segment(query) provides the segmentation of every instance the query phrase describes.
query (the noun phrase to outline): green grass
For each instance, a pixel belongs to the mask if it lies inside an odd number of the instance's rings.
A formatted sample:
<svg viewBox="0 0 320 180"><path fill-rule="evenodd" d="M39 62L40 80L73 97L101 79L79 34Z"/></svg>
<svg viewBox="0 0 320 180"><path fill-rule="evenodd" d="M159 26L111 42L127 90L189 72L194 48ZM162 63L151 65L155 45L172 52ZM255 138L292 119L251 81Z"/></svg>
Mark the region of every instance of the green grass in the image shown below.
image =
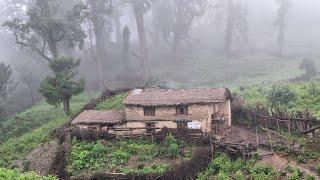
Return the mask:
<svg viewBox="0 0 320 180"><path fill-rule="evenodd" d="M113 109L120 110L124 109L123 101L128 95L128 93L124 93L117 95L108 99L104 102L100 103L95 109L96 110L109 110Z"/></svg>
<svg viewBox="0 0 320 180"><path fill-rule="evenodd" d="M288 86L295 94L295 99L285 107L290 111L297 110L303 110L308 109L312 111L316 117L320 118L320 80L315 80L311 82L291 83L283 84ZM268 94L271 90L274 83L259 85L255 85L246 87L238 88L234 88L232 91L239 94L245 101L245 106L251 108L258 106L256 105L261 105L270 107L271 105L267 98Z"/></svg>
<svg viewBox="0 0 320 180"><path fill-rule="evenodd" d="M51 135L52 130L60 126L66 122L67 122L67 119L58 119L49 122L45 124L39 128L31 132L27 133L20 137L16 138L12 138L7 141L1 145L0 146L0 167L9 167L13 165L16 160L23 160L28 154L30 152L40 144L42 143L49 142L51 139L50 135Z"/></svg>
<svg viewBox="0 0 320 180"><path fill-rule="evenodd" d="M280 172L276 170L273 166L265 164L259 163L256 159L244 160L242 159L232 160L225 154L217 153L214 158L205 171L201 172L198 176L197 180L218 179L224 180L229 179L243 180L247 179L254 180L265 180L282 179L286 179L293 180L313 178L314 176L311 174L305 174L298 168L291 168L290 166L286 166L285 171Z"/></svg>
<svg viewBox="0 0 320 180"><path fill-rule="evenodd" d="M0 167L9 167L13 165L16 160L23 160L28 154L30 152L40 144L50 141L52 137L50 137L52 130L62 125L68 121L69 117L65 115L62 108L56 108L51 106L43 101L37 105L15 116L4 122L0 128L1 132L0 141L2 142L0 145ZM92 97L97 96L94 92L90 94L83 94L73 97L71 103L71 108L73 113L79 111L85 103L89 101Z"/></svg>
<svg viewBox="0 0 320 180"><path fill-rule="evenodd" d="M0 168L0 179L7 180L56 180L58 179L52 176L40 176L33 172L22 173L17 170L13 170L9 169Z"/></svg>
<svg viewBox="0 0 320 180"><path fill-rule="evenodd" d="M68 170L72 175L78 175L83 173L95 171L108 172L136 173L143 174L163 174L170 168L169 160L175 160L182 157L176 147L190 150L194 150L186 146L184 143L168 138L171 141L166 141L162 144L155 144L150 141L141 139L111 142L104 144L100 142L83 142L75 140L72 141L72 146L69 159ZM163 154L163 152L168 152L169 154Z"/></svg>
<svg viewBox="0 0 320 180"><path fill-rule="evenodd" d="M62 107L58 108L51 106L44 101L43 101L38 104L25 111L18 114L5 121L0 124L0 144L11 138L16 138L37 128L51 121L58 119L66 119L68 118L63 111ZM74 97L71 102L71 108L72 114L78 111L82 108L82 106L92 98L96 96L95 92L89 94L85 93Z"/></svg>

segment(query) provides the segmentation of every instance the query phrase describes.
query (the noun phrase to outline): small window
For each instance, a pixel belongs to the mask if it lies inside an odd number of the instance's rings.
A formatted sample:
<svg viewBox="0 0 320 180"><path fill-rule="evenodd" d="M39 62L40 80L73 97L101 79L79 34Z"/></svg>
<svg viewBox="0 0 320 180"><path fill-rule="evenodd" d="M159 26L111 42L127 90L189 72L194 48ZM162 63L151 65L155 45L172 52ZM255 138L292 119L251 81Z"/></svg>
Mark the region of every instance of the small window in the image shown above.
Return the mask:
<svg viewBox="0 0 320 180"><path fill-rule="evenodd" d="M153 107L144 107L144 116L155 116L155 108Z"/></svg>
<svg viewBox="0 0 320 180"><path fill-rule="evenodd" d="M176 109L176 115L188 115L188 106L177 106Z"/></svg>
<svg viewBox="0 0 320 180"><path fill-rule="evenodd" d="M147 123L146 124L146 132L149 133L155 133L156 132L155 129L155 123L153 122L149 122Z"/></svg>

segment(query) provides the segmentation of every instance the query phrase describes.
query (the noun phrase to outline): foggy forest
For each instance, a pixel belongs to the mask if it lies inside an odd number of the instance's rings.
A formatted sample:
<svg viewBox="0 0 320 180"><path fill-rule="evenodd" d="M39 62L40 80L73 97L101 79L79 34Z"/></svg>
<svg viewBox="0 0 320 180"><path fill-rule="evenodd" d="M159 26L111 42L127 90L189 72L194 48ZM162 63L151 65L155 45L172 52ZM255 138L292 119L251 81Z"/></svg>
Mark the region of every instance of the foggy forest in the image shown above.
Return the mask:
<svg viewBox="0 0 320 180"><path fill-rule="evenodd" d="M0 0L0 157L0 179L17 179L24 174L26 178L71 179L95 179L95 172L111 172L100 177L122 177L132 179L145 175L142 179L225 179L320 179L320 169L320 112L320 40L320 0L94 0ZM203 146L190 145L188 140L181 140L173 133L168 135L157 144L153 142L157 135L152 135L152 140L122 140L112 145L105 139L83 141L85 133L78 139L71 121L85 111L125 110L127 115L126 99L131 97L130 89L135 94L153 89L211 89L225 87L230 94L232 125L229 135L213 144L211 133L208 153ZM260 158L252 163L251 145L244 146L242 141L235 142L238 136L248 136L243 139L254 144ZM185 104L174 111L181 114L193 112L190 105ZM262 152L273 153L272 160L265 160ZM40 152L49 152L54 147L52 160ZM156 106L148 110L150 116L157 115ZM237 161L232 158L236 151L242 155ZM262 150L259 145L264 143L272 150ZM158 128L157 125L147 123L145 128ZM225 148L223 152L213 153L213 149ZM97 128L98 137L107 137L100 133L100 124ZM145 157L143 161L134 163L135 158ZM33 165L42 161L46 158L46 165ZM230 148L236 149L230 155ZM287 160L288 164L278 165ZM261 165L259 161L270 163ZM209 116L213 120L219 117ZM158 153L150 155L153 150Z"/></svg>

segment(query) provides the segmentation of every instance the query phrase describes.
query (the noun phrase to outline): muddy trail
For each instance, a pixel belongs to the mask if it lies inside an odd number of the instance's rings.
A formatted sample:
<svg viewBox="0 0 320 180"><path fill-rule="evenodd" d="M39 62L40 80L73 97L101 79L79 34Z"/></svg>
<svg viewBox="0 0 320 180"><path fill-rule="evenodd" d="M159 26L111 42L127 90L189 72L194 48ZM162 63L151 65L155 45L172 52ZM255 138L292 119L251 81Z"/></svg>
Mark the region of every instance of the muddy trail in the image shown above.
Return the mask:
<svg viewBox="0 0 320 180"><path fill-rule="evenodd" d="M277 169L279 171L280 171L284 170L287 165L293 168L298 168L304 172L305 173L312 174L320 180L320 176L316 175L318 174L313 171L314 167L308 164L302 164L284 154L274 152L273 153L271 149L263 148L259 147L258 152L261 155L267 155L262 158L262 159L257 162L260 163L271 165ZM269 141L268 133L262 132L261 131L256 133L255 130L251 130L245 127L235 126L233 126L232 129L231 133L226 137L226 141L229 142L239 143L246 142L256 144L258 140L259 143L264 143ZM282 138L272 135L271 135L273 140L283 140ZM271 154L273 155L268 155Z"/></svg>

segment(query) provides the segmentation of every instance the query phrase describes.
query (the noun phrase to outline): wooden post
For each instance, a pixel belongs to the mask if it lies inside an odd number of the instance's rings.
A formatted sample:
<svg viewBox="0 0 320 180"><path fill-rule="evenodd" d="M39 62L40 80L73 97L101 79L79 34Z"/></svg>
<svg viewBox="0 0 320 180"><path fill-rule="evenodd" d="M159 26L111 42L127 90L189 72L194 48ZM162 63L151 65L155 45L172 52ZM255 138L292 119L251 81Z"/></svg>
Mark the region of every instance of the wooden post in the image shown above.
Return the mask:
<svg viewBox="0 0 320 180"><path fill-rule="evenodd" d="M279 132L280 131L279 122L278 118L276 122L277 122L277 126Z"/></svg>
<svg viewBox="0 0 320 180"><path fill-rule="evenodd" d="M256 145L258 149L259 143L258 130L256 126Z"/></svg>
<svg viewBox="0 0 320 180"><path fill-rule="evenodd" d="M288 122L288 131L290 135L291 133L291 121L289 117Z"/></svg>

